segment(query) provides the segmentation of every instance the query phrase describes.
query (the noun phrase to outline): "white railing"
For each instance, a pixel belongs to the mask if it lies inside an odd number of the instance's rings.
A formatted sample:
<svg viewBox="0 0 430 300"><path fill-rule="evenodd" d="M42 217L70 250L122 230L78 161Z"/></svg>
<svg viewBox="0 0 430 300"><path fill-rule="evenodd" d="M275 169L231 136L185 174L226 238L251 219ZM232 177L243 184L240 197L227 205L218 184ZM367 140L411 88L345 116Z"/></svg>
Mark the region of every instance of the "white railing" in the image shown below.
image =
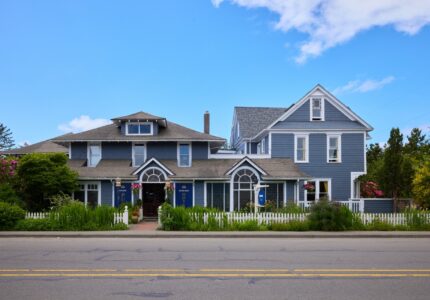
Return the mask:
<svg viewBox="0 0 430 300"><path fill-rule="evenodd" d="M126 206L125 205L124 212L118 213L114 213L113 220L113 224L122 223L128 225L128 207ZM27 212L25 218L28 219L44 219L49 217L51 213L49 212Z"/></svg>
<svg viewBox="0 0 430 300"><path fill-rule="evenodd" d="M386 223L393 225L407 225L408 221L408 218L413 218L414 213L361 213L357 214L360 218L363 224L368 224L373 222L378 221ZM427 224L430 224L430 213L425 212L422 212L415 214L419 217Z"/></svg>
<svg viewBox="0 0 430 300"><path fill-rule="evenodd" d="M343 205L348 207L351 211L356 213L363 212L364 212L364 199L350 199L346 201L335 201Z"/></svg>
<svg viewBox="0 0 430 300"><path fill-rule="evenodd" d="M43 219L48 218L50 213L48 212L27 212L25 218L28 219Z"/></svg>
<svg viewBox="0 0 430 300"><path fill-rule="evenodd" d="M190 213L191 218L196 221L199 222L203 221L204 225L208 223L210 219L214 220L221 225L225 222L229 224L237 222L239 223L251 220L256 220L260 224L285 223L293 221L305 221L310 213L256 213L258 214L251 213L229 212L221 212L217 213ZM377 221L383 222L392 225L407 225L408 219L413 217L413 213L355 213L364 224L368 224ZM419 212L418 215L426 224L430 224L430 212ZM158 211L158 219L159 227L162 227L161 212L161 206Z"/></svg>

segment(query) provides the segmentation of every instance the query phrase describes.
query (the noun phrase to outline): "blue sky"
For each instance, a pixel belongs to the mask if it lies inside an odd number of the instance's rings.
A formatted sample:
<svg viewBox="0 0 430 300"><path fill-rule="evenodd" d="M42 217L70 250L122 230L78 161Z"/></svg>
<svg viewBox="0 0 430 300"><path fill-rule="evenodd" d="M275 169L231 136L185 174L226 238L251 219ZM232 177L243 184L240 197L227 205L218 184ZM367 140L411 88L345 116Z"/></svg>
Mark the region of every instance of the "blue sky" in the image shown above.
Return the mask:
<svg viewBox="0 0 430 300"><path fill-rule="evenodd" d="M339 99L375 127L371 142L385 142L392 127L398 127L405 132L414 127L420 127L428 131L430 124L430 102L428 88L430 84L430 7L425 1L406 1L395 0L361 6L362 1L314 0L315 6L308 7L298 0L166 1L0 1L0 121L11 129L17 144L26 141L32 143L59 135L65 131L82 129L101 124L107 119L143 110L197 130L202 130L202 114L208 109L211 114L211 133L228 139L234 106L265 106L288 107L318 83L335 92Z"/></svg>

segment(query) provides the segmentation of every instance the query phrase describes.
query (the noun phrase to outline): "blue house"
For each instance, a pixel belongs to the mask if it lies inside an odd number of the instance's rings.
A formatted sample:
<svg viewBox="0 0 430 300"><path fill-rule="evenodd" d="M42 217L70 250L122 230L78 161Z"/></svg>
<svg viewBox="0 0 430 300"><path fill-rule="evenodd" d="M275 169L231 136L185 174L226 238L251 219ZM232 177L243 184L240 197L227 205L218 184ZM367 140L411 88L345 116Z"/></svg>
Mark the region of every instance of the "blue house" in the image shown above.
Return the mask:
<svg viewBox="0 0 430 300"><path fill-rule="evenodd" d="M251 107L235 107L230 142L232 150L226 151L223 147L227 140L209 134L209 113L204 114L204 132L199 132L174 123L164 118L141 112L112 119L112 124L84 132L57 137L53 141L67 147L69 151L69 166L78 172L80 181L80 190L73 196L89 205L108 205L117 206L126 201L130 203L142 198L144 215L156 215L158 206L169 196L174 205L215 207L225 211L241 210L254 200L254 186L259 183L265 185L266 199L272 201L277 208L292 202L305 206L324 198L334 201L351 201L359 196L358 176L366 173L366 139L372 127L319 84L301 99L291 106L283 108Z"/></svg>

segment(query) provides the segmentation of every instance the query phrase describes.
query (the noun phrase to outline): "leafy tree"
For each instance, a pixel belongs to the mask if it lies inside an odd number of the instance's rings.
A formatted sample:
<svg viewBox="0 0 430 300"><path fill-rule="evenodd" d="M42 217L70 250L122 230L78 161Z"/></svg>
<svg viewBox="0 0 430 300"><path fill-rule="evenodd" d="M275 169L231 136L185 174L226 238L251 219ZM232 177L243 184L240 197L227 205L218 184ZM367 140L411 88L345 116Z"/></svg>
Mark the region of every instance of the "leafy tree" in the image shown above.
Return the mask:
<svg viewBox="0 0 430 300"><path fill-rule="evenodd" d="M12 136L12 134L9 128L7 128L4 124L0 123L0 150L7 150L11 148L15 145Z"/></svg>
<svg viewBox="0 0 430 300"><path fill-rule="evenodd" d="M377 161L383 158L384 151L383 150L379 145L378 143L374 144L370 144L369 147L367 147L366 155L367 159L367 163L371 165L372 164Z"/></svg>
<svg viewBox="0 0 430 300"><path fill-rule="evenodd" d="M28 209L33 210L42 210L48 208L50 205L49 197L62 193L72 193L76 188L78 175L67 166L67 157L64 153L44 154L35 153L26 155L21 159L17 170L20 183L20 188L23 195L23 198L27 205Z"/></svg>
<svg viewBox="0 0 430 300"><path fill-rule="evenodd" d="M382 177L381 185L386 195L390 196L394 198L394 203L395 211L397 208L397 201L401 194L403 186L404 180L402 169L404 164L403 153L403 136L400 132L399 128L393 128L390 133L390 138L389 138L387 147L384 154L384 163L382 169Z"/></svg>
<svg viewBox="0 0 430 300"><path fill-rule="evenodd" d="M404 152L408 157L412 159L412 163L416 166L420 164L424 156L430 154L428 152L430 149L429 140L426 140L426 135L422 133L421 129L413 128L409 136L407 137L408 141L404 147Z"/></svg>
<svg viewBox="0 0 430 300"><path fill-rule="evenodd" d="M427 159L423 165L416 170L415 176L413 180L413 192L414 198L416 202L420 207L428 209L430 208L430 157L427 157Z"/></svg>

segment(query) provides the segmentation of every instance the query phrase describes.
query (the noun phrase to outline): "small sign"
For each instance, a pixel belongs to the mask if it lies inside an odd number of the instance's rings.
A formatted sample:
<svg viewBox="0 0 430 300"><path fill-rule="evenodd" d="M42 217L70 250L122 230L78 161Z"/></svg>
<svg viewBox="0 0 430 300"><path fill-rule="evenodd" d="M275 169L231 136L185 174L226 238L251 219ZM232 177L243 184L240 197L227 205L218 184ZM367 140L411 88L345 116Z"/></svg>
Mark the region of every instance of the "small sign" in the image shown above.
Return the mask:
<svg viewBox="0 0 430 300"><path fill-rule="evenodd" d="M258 194L258 205L260 206L264 206L265 204L266 198L266 194L265 189L261 189Z"/></svg>
<svg viewBox="0 0 430 300"><path fill-rule="evenodd" d="M193 191L193 183L176 183L175 197L176 199L176 206L179 206L192 207Z"/></svg>

